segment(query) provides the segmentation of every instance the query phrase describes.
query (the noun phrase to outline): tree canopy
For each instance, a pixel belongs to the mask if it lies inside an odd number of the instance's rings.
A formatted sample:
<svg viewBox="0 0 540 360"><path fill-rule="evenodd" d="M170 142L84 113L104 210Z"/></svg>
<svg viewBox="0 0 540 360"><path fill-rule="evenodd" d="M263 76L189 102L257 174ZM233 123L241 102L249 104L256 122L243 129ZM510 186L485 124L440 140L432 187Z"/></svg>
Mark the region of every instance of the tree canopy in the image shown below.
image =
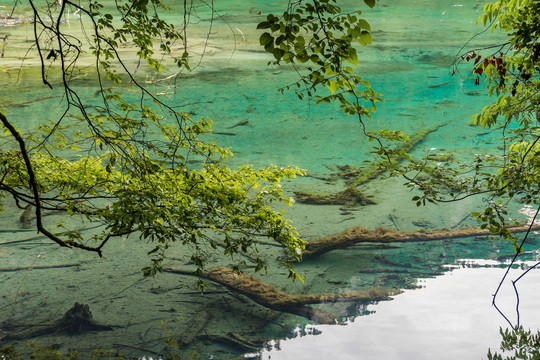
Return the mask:
<svg viewBox="0 0 540 360"><path fill-rule="evenodd" d="M37 131L23 128L22 120L9 117L9 110L0 113L4 134L11 139L9 148L0 151L0 197L11 196L19 208L35 213L37 230L61 246L78 248L102 254L106 243L116 237L133 235L156 245L149 253L152 263L143 270L148 275L161 271L161 263L171 243L180 242L191 250L186 256L194 263L197 273L204 269L210 252L217 251L232 258L238 253L248 255L258 271L266 267L264 256L257 251L258 237L270 238L285 249L288 258L299 260L305 243L284 215L281 206L292 204L292 199L284 195L279 181L300 175L304 172L296 167L280 168L273 165L259 170L247 165L232 170L225 161L233 152L204 139L206 134L212 131L212 119L197 119L161 100L146 89L132 69L119 49L127 45L150 68L158 72L174 64L179 71L190 71L190 55L187 40L185 15L183 27L163 20L162 13L173 10L160 0L116 2L112 5L96 1L73 2L68 0L40 4L27 0L32 12L33 38L29 51L38 55L44 89L62 88L64 109L58 118L48 119L44 117ZM261 46L275 57L275 62L299 66L299 79L292 85L285 85L282 91L295 86L299 98L317 96L317 102L339 101L346 114L368 116L380 98L360 76L353 74L353 67L359 62L354 42L364 45L371 43L369 24L360 17L361 11L344 12L336 0L308 0L285 3L284 13L269 15L258 24ZM102 225L102 232L89 238L61 224L54 230L44 223L43 216L46 211L62 211L82 222L91 221ZM74 77L88 64L87 53L92 54L93 72L99 101L85 99L73 84ZM82 38L63 25L72 13L79 13ZM130 96L116 85L131 82L137 89L137 97ZM289 260L283 262L292 278L299 277ZM364 0L366 6L373 7L376 1ZM184 3L183 14L188 14L190 10ZM246 261L238 260L237 270Z"/></svg>

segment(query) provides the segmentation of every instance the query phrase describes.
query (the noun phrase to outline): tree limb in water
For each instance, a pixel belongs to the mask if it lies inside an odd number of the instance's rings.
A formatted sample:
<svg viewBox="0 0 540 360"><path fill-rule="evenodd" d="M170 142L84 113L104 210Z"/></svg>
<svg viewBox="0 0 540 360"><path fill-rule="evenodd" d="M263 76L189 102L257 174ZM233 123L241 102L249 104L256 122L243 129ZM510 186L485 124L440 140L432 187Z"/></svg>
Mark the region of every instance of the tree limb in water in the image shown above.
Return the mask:
<svg viewBox="0 0 540 360"><path fill-rule="evenodd" d="M405 159L405 154L410 152L414 147L423 141L425 137L448 124L448 121L428 128L424 128L412 135L407 141L403 141L396 149L402 152L394 152L382 161L378 162L373 162L368 168L358 168L347 165L340 167L338 167L341 171L336 174L342 178L346 179L346 184L349 186L359 186L369 182L388 170L388 164L397 164Z"/></svg>
<svg viewBox="0 0 540 360"><path fill-rule="evenodd" d="M193 275L200 276L224 286L233 291L246 296L257 303L272 310L280 311L302 316L320 323L327 324L335 324L338 317L333 313L320 309L310 307L305 305L335 302L366 302L387 300L392 296L398 294L399 290L380 287L374 287L364 291L345 292L340 294L332 294L328 293L316 294L291 294L278 290L274 286L265 283L254 277L239 273L231 269L222 267L217 267L202 275L182 270L168 268L163 270L166 272L188 275Z"/></svg>
<svg viewBox="0 0 540 360"><path fill-rule="evenodd" d="M446 239L463 238L478 236L486 236L495 235L488 230L477 228L446 229L407 231L399 231L386 228L380 227L372 231L364 227L354 227L337 234L331 235L308 242L302 256L304 259L321 255L328 252L339 249L343 249L361 243L380 243L403 242L414 242L433 241ZM508 227L509 231L515 233L525 232L529 230L536 230L540 229L540 225L524 225L522 226Z"/></svg>

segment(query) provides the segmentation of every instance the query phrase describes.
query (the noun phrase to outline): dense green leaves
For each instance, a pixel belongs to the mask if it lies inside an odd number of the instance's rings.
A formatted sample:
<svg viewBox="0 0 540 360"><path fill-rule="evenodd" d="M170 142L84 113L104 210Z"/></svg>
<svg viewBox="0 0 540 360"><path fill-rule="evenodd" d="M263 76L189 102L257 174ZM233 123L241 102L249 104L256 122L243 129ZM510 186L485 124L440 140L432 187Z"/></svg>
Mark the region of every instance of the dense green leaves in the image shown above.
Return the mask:
<svg viewBox="0 0 540 360"><path fill-rule="evenodd" d="M361 18L362 12L358 11L350 13L344 13L336 0L306 0L295 3L289 3L289 8L279 17L273 14L268 15L265 21L258 24L257 28L267 30L260 35L259 41L263 48L274 56L276 64L284 63L296 66L302 78L294 84L280 90L295 89L297 95L301 100L306 96L315 98L317 103L338 102L346 114L358 116L361 122L363 116L370 117L370 113L376 109L376 102L382 101L381 96L373 91L368 83L355 73L353 67L359 65L358 50L354 47L355 43L365 46L372 43L371 27L365 19ZM376 1L364 1L369 7L373 7ZM315 93L322 88L320 96ZM330 94L326 94L326 89L330 90Z"/></svg>
<svg viewBox="0 0 540 360"><path fill-rule="evenodd" d="M111 237L132 235L155 244L149 254L152 258L152 266L145 269L146 274L154 274L161 269L161 263L169 247L178 242L191 249L190 260L195 264L197 272L203 271L208 260L209 251L218 250L235 259L237 254L249 254L258 270L265 268L266 262L257 247L257 237L271 238L280 243L291 257L299 260L304 243L279 209L273 203L292 205L292 200L284 195L279 181L302 174L298 169L270 167L258 170L246 165L233 171L220 161L231 153L227 150L199 139L212 129L209 120L193 121L186 115L182 116L183 129L168 125L148 107L139 111L145 120L143 124L134 115L135 104L127 104L124 117L88 113L93 126L91 132L77 131L78 145L84 149L98 143L96 154L82 157L77 160L68 160L54 152L73 146L65 141L69 130L58 126L54 131L56 140L43 147L39 138L28 138L28 144L32 144L32 168L40 194L43 208L54 210L63 210L72 215L80 214L89 220L103 223L103 231L93 238L100 243ZM21 159L10 151L2 153L0 159L1 189L17 197L27 191L31 193L27 169ZM139 133L145 127L160 135L153 135L153 143L163 142L164 146L148 145L137 141L130 135ZM213 160L202 164L199 169L188 167L185 160L188 153ZM65 231L67 244L82 241L80 233ZM43 127L44 135L52 133L50 127ZM291 276L296 276L291 267Z"/></svg>

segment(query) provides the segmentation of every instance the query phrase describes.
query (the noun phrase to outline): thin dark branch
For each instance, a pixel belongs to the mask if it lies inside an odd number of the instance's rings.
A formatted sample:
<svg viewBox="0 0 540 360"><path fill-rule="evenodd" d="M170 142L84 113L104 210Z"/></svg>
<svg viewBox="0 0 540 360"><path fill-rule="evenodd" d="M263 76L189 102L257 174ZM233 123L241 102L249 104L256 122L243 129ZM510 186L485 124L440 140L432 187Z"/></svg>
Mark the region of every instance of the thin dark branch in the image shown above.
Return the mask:
<svg viewBox="0 0 540 360"><path fill-rule="evenodd" d="M516 250L516 253L512 259L499 283L497 288L493 296L492 304L496 309L509 324L512 328L517 329L519 326L520 313L519 312L519 294L515 285L515 283L521 279L530 269L523 274L516 280L512 282L514 289L516 293L517 301L516 309L517 317L517 324L514 326L508 318L499 308L496 304L496 298L504 282L508 275L510 270L514 264L520 254L533 226L535 221L537 217L540 212L540 205L537 209L535 214L530 223L529 228L519 246ZM533 267L535 267L539 264L537 264Z"/></svg>

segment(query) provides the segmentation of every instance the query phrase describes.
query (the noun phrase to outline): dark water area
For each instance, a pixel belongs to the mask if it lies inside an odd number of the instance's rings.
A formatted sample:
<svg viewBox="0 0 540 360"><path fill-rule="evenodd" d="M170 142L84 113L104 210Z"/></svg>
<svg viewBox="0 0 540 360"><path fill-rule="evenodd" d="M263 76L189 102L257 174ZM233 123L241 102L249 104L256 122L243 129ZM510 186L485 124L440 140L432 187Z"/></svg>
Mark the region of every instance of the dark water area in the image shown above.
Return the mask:
<svg viewBox="0 0 540 360"><path fill-rule="evenodd" d="M129 236L108 244L102 260L90 253L61 249L30 228L21 228L21 212L6 197L0 224L0 340L9 332L47 327L77 302L88 305L96 322L112 327L110 331L93 331L80 336L55 333L31 337L43 345L60 344L60 350L114 348L133 358L157 358L169 351L162 337L171 333L188 351L199 353L202 359L258 358L269 359L434 359L480 359L498 343L498 327L505 324L490 305L491 296L513 251L510 243L477 237L426 242L359 245L304 261L297 266L306 283L291 282L279 264L280 249L261 244L269 260L269 273L255 276L281 290L297 294L339 293L381 286L405 290L393 300L377 304L355 303L329 303L312 306L335 314L344 325L319 325L308 319L266 308L213 282L202 296L194 286L197 278L167 272L152 278L142 278L141 268L148 265L147 252L152 246ZM210 22L208 9L200 4L190 40L193 54L206 54L192 72L179 75L175 90L162 83L147 85L152 92L195 117L211 117L215 133L209 139L234 151L228 165L280 166L295 165L307 170L308 176L282 183L287 194L294 198L297 191L327 194L345 189L343 180L326 181L344 165L356 166L371 158L371 147L356 119L344 115L336 106L300 102L294 94L276 91L296 77L294 69L267 65L270 58L258 48L257 13L278 10L280 3L265 1L234 1L215 1L221 17L215 20L210 41L202 46ZM502 35L485 33L475 23L483 7L482 1L382 1L373 9L363 11L373 30L373 45L360 49L358 71L385 100L366 124L369 130L384 129L403 130L412 134L429 127L439 127L412 150L416 155L435 149L468 159L477 153L497 150L496 136L468 125L469 119L490 101L481 87L475 86L467 65L459 66L457 75L452 76L452 65L463 47L472 48L498 43ZM482 205L481 200L472 198L448 205L418 207L410 200L416 193L403 186L403 180L381 176L361 188L376 204L364 206L310 205L297 202L285 212L305 240L316 239L357 225L373 229L380 226L403 231L477 226L470 214ZM15 70L26 50L31 30L28 24L0 28L0 35L10 33L5 59L0 59L0 80L7 88L0 96L8 117L19 120L20 129L31 130L46 118L53 119L63 110L62 88L56 84L51 92L40 82L35 54L29 52L28 67L21 74ZM90 69L78 73L74 86L89 104L97 100L95 80ZM55 214L46 217L47 225L62 221L89 237L101 229L79 219ZM184 247L176 243L164 267L190 268ZM528 262L538 260L538 235L533 234L525 250ZM167 67L161 75L142 69L137 73L141 80L161 79L175 72ZM512 217L524 220L520 204L512 204ZM228 266L228 258L214 258L213 266ZM1 0L0 15L10 10L11 2ZM511 312L514 300L510 294L503 300ZM13 146L5 137L0 137L1 148ZM525 290L533 285L524 283L524 298L535 298ZM126 54L126 61L135 68L137 62ZM533 264L525 261L515 274ZM524 305L524 314L535 306ZM173 12L168 19L179 22ZM531 311L528 319L539 318Z"/></svg>

